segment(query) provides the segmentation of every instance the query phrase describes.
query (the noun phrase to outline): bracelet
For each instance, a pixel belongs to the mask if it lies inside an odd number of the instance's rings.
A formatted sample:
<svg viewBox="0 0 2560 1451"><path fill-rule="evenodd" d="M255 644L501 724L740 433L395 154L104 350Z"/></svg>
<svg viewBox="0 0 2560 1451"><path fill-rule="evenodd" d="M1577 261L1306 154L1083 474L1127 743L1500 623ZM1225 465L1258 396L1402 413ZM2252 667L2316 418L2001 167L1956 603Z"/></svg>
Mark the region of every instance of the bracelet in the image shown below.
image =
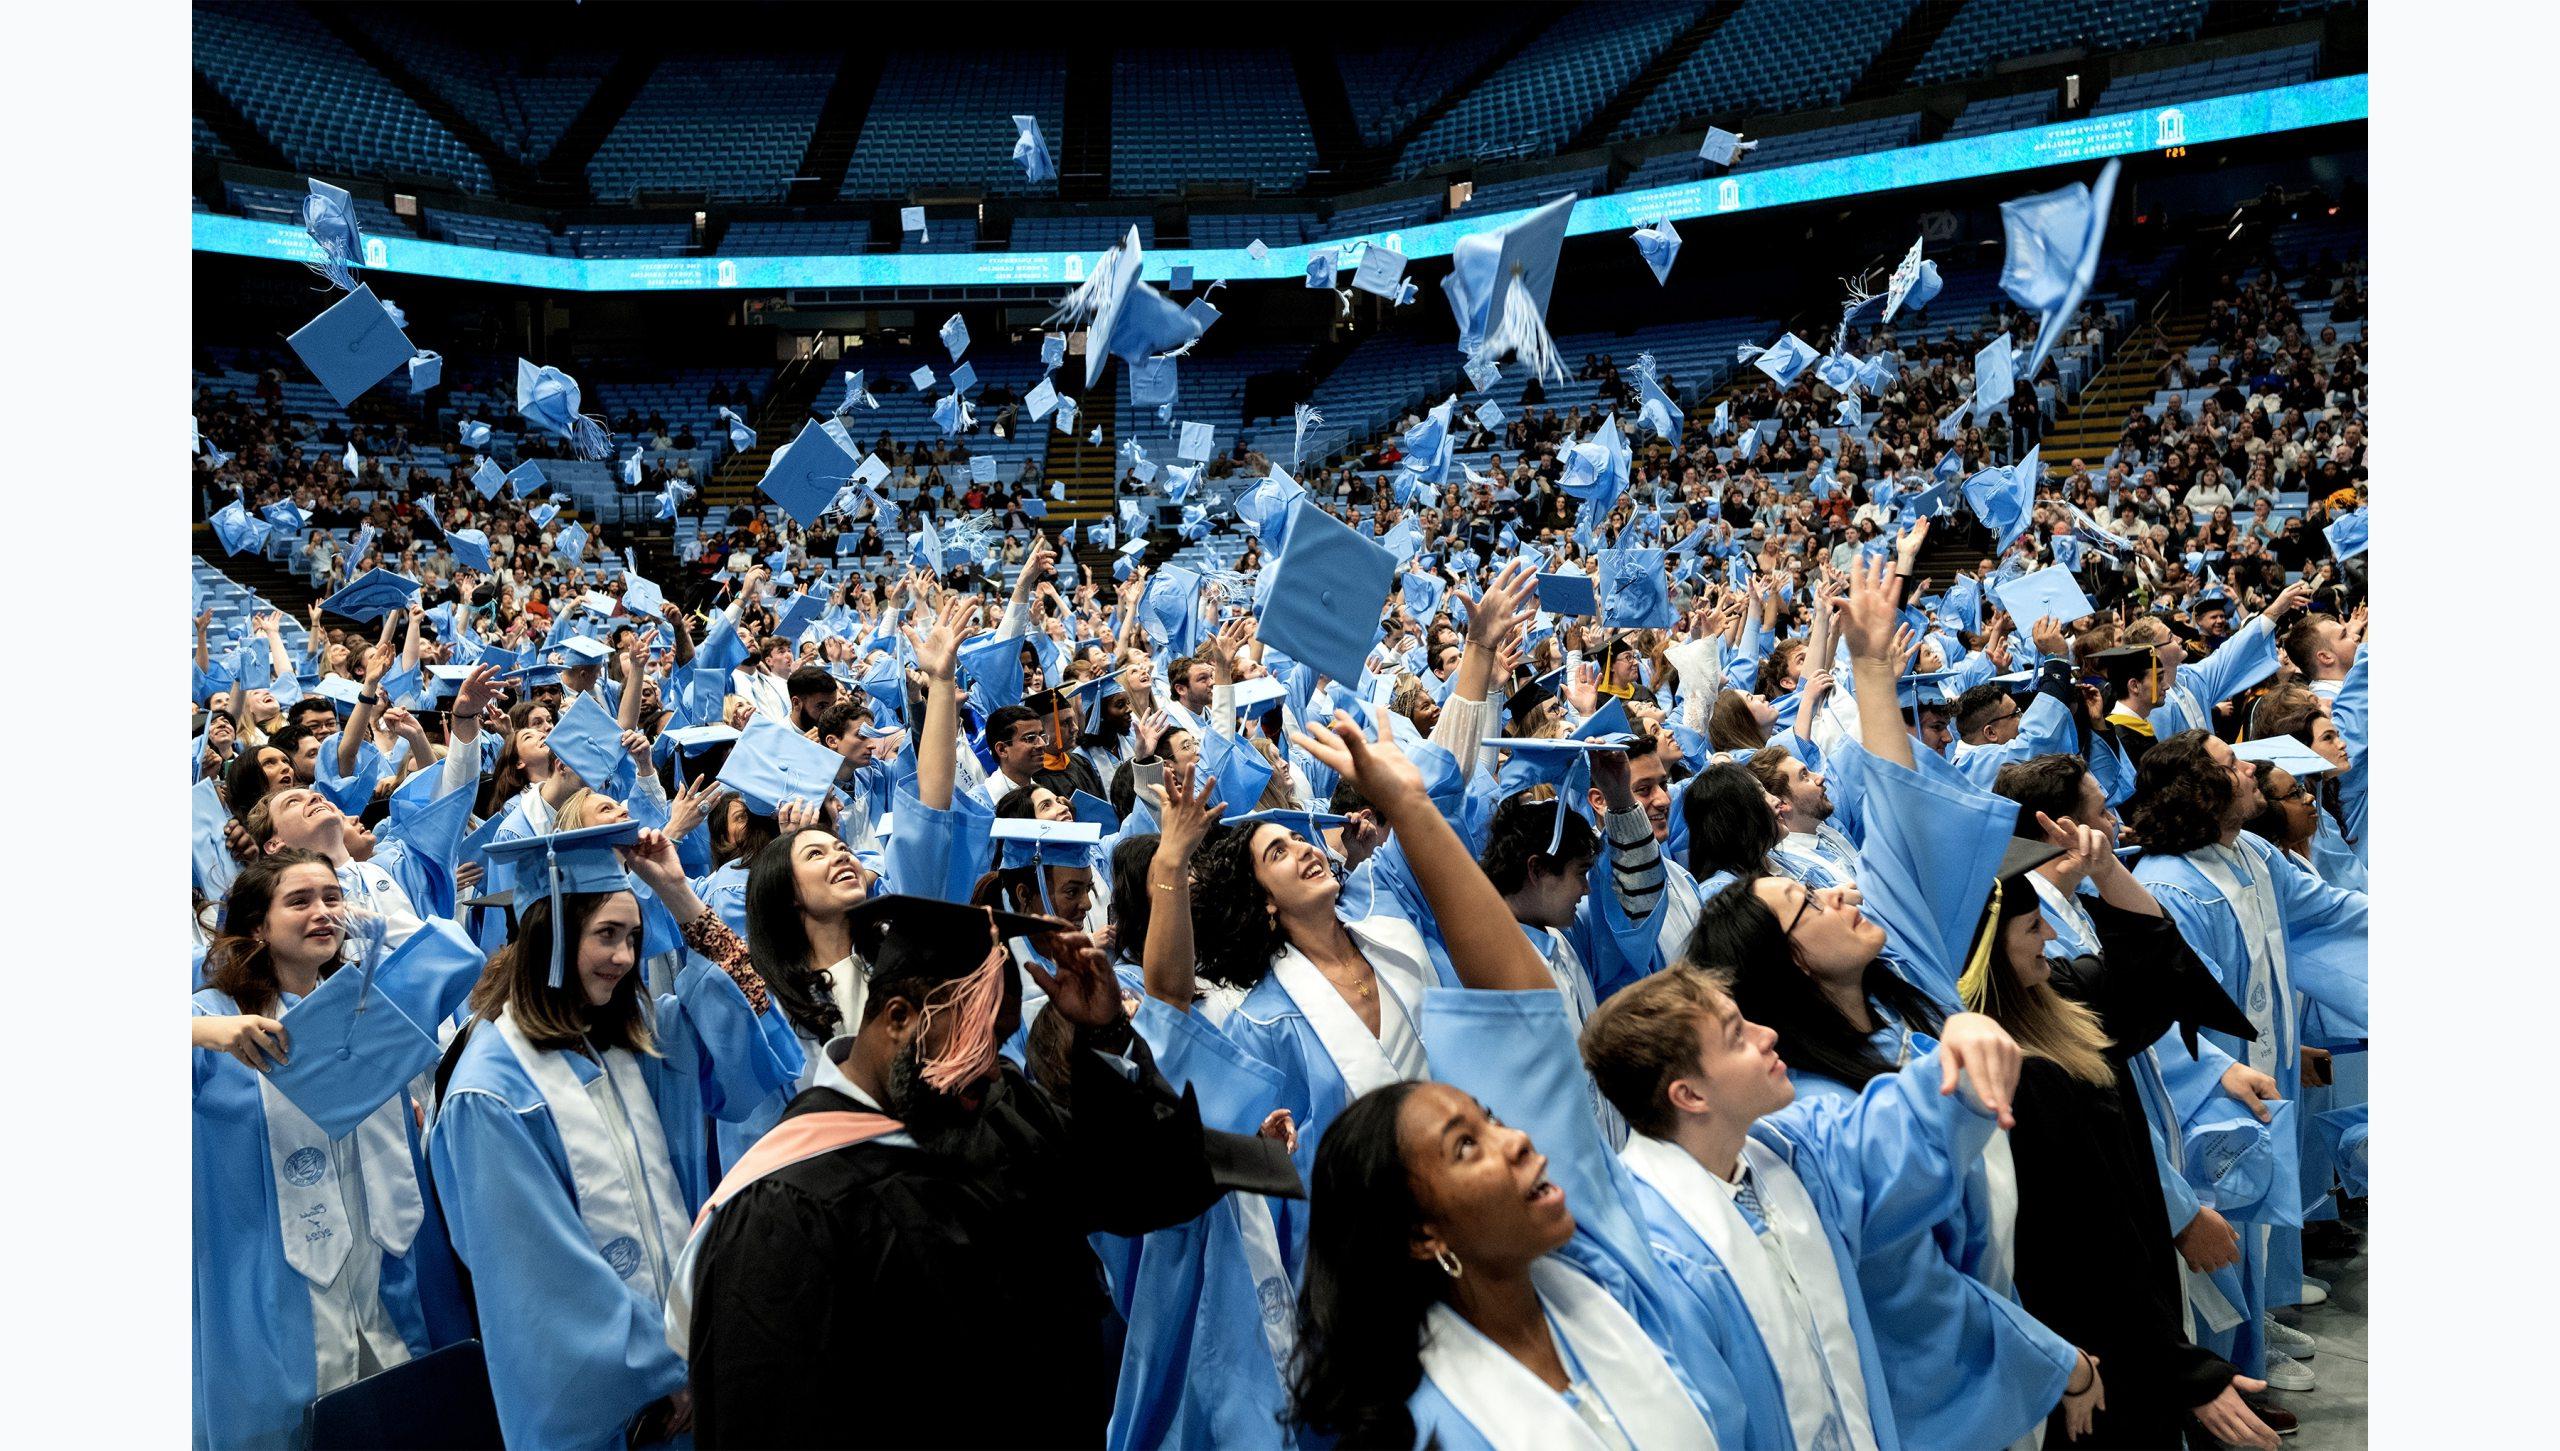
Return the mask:
<svg viewBox="0 0 2560 1451"><path fill-rule="evenodd" d="M358 699L359 703L367 705L378 705L382 702L379 694L360 693Z"/></svg>
<svg viewBox="0 0 2560 1451"><path fill-rule="evenodd" d="M2096 1383L2096 1369L2085 1351L2076 1351L2080 1363L2075 1368L2075 1372L2083 1365L2091 1371L2088 1383L2075 1388L2066 1383L2066 1397L2086 1394Z"/></svg>

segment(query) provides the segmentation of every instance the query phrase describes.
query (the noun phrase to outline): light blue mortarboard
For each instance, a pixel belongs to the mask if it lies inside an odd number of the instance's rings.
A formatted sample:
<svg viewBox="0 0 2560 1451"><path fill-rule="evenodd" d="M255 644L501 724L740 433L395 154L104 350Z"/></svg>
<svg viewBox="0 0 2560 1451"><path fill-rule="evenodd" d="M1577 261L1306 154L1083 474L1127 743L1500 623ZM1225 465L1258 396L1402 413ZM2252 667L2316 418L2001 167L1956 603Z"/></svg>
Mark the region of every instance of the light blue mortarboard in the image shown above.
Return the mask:
<svg viewBox="0 0 2560 1451"><path fill-rule="evenodd" d="M1697 158L1717 165L1730 166L1740 153L1757 143L1745 143L1739 134L1710 126L1703 139Z"/></svg>
<svg viewBox="0 0 2560 1451"><path fill-rule="evenodd" d="M1790 331L1766 350L1747 346L1738 360L1752 362L1782 389L1791 387L1816 360L1819 355L1812 346Z"/></svg>
<svg viewBox="0 0 2560 1451"><path fill-rule="evenodd" d="M955 394L965 394L979 385L979 381L972 364L963 362L953 369L948 380L949 385Z"/></svg>
<svg viewBox="0 0 2560 1451"><path fill-rule="evenodd" d="M1597 616L1599 612L1599 597L1593 580L1585 574L1543 571L1538 577L1537 589L1539 608L1546 612L1562 616Z"/></svg>
<svg viewBox="0 0 2560 1451"><path fill-rule="evenodd" d="M2008 333L2004 332L1978 352L1975 362L1975 387L1971 402L1972 418L1976 425L1984 422L1992 413L2010 408L2013 398L2016 381L2014 348Z"/></svg>
<svg viewBox="0 0 2560 1451"><path fill-rule="evenodd" d="M549 986L562 987L566 961L563 895L570 893L604 893L630 890L630 879L615 849L636 844L641 828L637 822L624 822L489 843L486 848L492 874L503 872L513 885L520 920L534 895L548 898L552 940Z"/></svg>
<svg viewBox="0 0 2560 1451"><path fill-rule="evenodd" d="M435 388L440 382L442 358L440 354L430 350L422 350L414 355L407 364L411 393L416 394Z"/></svg>
<svg viewBox="0 0 2560 1451"><path fill-rule="evenodd" d="M341 408L352 403L394 370L403 367L417 350L366 285L359 285L289 337L287 342Z"/></svg>
<svg viewBox="0 0 2560 1451"><path fill-rule="evenodd" d="M574 772L581 783L598 792L612 794L631 763L621 741L621 730L614 716L590 695L578 695L568 703L546 741L554 757Z"/></svg>
<svg viewBox="0 0 2560 1451"><path fill-rule="evenodd" d="M949 352L950 357L956 364L967 351L971 341L969 331L963 317L955 312L939 327L938 336Z"/></svg>
<svg viewBox="0 0 2560 1451"><path fill-rule="evenodd" d="M815 805L825 800L843 763L842 756L793 729L786 722L759 714L744 729L719 773L718 782L736 791L754 813L771 816L783 801L800 800Z"/></svg>
<svg viewBox="0 0 2560 1451"><path fill-rule="evenodd" d="M310 266L341 290L351 291L357 286L352 273L363 264L363 244L349 191L314 178L307 178L307 194L300 202L300 215L304 229L323 254L323 260Z"/></svg>
<svg viewBox="0 0 2560 1451"><path fill-rule="evenodd" d="M459 425L459 438L463 446L474 450L485 449L489 442L492 432L491 426L485 422L474 420L466 420Z"/></svg>
<svg viewBox="0 0 2560 1451"><path fill-rule="evenodd" d="M1177 359L1170 357L1149 357L1130 363L1129 370L1132 403L1139 406L1158 406L1172 401L1177 396L1178 384Z"/></svg>
<svg viewBox="0 0 2560 1451"><path fill-rule="evenodd" d="M1657 283L1666 285L1682 241L1670 218L1665 218L1649 227L1637 229L1632 235L1641 258L1656 277Z"/></svg>
<svg viewBox="0 0 2560 1451"><path fill-rule="evenodd" d="M438 1019L433 1008L456 1006L455 982L475 979L486 960L475 943L452 921L430 918L386 959L342 968L280 1017L293 1053L267 1075L271 1084L334 1142L344 1137L396 1095L382 1092L384 1084L402 1084L433 1067L441 1050L430 1028ZM426 1012L429 1026L423 1028L411 1008ZM396 978L406 991L391 991Z"/></svg>
<svg viewBox="0 0 2560 1451"><path fill-rule="evenodd" d="M444 537L458 564L467 569L482 572L488 571L490 566L489 542L486 534L478 530L447 530Z"/></svg>
<svg viewBox="0 0 2560 1451"><path fill-rule="evenodd" d="M2366 509L2359 508L2336 518L2324 528L2324 534L2335 558L2342 561L2363 553L2368 549L2369 520Z"/></svg>
<svg viewBox="0 0 2560 1451"><path fill-rule="evenodd" d="M2050 618L2064 625L2092 613L2094 608L2070 571L2057 565L2038 570L1994 587L1994 596L2023 632L2031 632L2037 622Z"/></svg>
<svg viewBox="0 0 2560 1451"><path fill-rule="evenodd" d="M422 586L417 582L388 569L376 568L346 585L322 603L322 609L359 621L372 621L393 610L403 608L416 596Z"/></svg>
<svg viewBox="0 0 2560 1451"><path fill-rule="evenodd" d="M547 479L537 464L529 459L521 462L504 475L505 482L512 488L519 499L530 498L532 494L549 486Z"/></svg>
<svg viewBox="0 0 2560 1451"><path fill-rule="evenodd" d="M471 482L483 499L494 498L505 486L507 475L494 461L484 456L479 458L471 475Z"/></svg>
<svg viewBox="0 0 2560 1451"><path fill-rule="evenodd" d="M1961 492L1972 512L1998 536L1998 548L2004 551L2028 530L2032 518L2034 477L2040 471L2039 450L2031 450L2028 458L2013 466L1987 468L1967 479Z"/></svg>
<svg viewBox="0 0 2560 1451"><path fill-rule="evenodd" d="M727 425L727 432L732 448L738 451L752 450L758 440L757 430L730 408L721 407L716 410L717 417Z"/></svg>
<svg viewBox="0 0 2560 1451"><path fill-rule="evenodd" d="M2038 315L2040 326L2023 374L2031 380L2063 333L2095 277L2121 161L2109 159L2093 187L2078 182L2001 204L2007 249L1999 285L2019 306Z"/></svg>
<svg viewBox="0 0 2560 1451"><path fill-rule="evenodd" d="M758 489L783 507L804 529L813 524L828 510L842 486L851 477L856 463L821 425L814 421L805 423L799 434L772 456Z"/></svg>
<svg viewBox="0 0 2560 1451"><path fill-rule="evenodd" d="M1377 622L1396 575L1393 555L1301 497L1292 507L1286 540L1271 568L1271 583L1259 612L1262 640L1337 681L1356 682L1377 632Z"/></svg>
<svg viewBox="0 0 2560 1451"><path fill-rule="evenodd" d="M1452 247L1452 270L1442 284L1458 325L1460 349L1474 359L1494 359L1515 352L1538 373L1562 377L1562 366L1543 322L1557 274L1557 259L1577 195L1568 192L1508 224L1462 237Z"/></svg>
<svg viewBox="0 0 2560 1451"><path fill-rule="evenodd" d="M1664 629L1675 624L1679 616L1669 597L1662 550L1651 548L1623 548L1603 552L1599 557L1599 591L1602 600L1601 623L1612 628Z"/></svg>
<svg viewBox="0 0 2560 1451"><path fill-rule="evenodd" d="M1058 174L1050 151L1036 116L1025 114L1013 114L1011 118L1017 129L1017 138L1010 157L1024 167L1026 181L1034 184L1057 179Z"/></svg>
<svg viewBox="0 0 2560 1451"><path fill-rule="evenodd" d="M611 440L599 421L579 413L581 390L576 380L555 366L537 366L520 356L517 371L516 406L520 415L536 426L567 441L579 457L596 460L611 455Z"/></svg>
<svg viewBox="0 0 2560 1451"><path fill-rule="evenodd" d="M1097 383L1109 357L1117 356L1132 367L1143 359L1173 351L1198 336L1198 327L1168 297L1140 278L1144 250L1134 224L1123 239L1096 262L1086 281L1062 303L1049 321L1054 324L1088 323L1085 385ZM1072 431L1071 421L1061 422L1062 431Z"/></svg>

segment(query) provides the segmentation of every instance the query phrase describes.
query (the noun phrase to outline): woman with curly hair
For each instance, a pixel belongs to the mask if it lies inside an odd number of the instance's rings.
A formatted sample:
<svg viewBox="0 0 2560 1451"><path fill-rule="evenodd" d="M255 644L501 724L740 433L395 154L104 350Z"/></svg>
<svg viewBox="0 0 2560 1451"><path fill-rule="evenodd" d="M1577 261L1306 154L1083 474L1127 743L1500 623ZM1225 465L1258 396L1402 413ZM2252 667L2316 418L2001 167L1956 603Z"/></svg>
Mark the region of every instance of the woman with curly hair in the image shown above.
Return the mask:
<svg viewBox="0 0 2560 1451"><path fill-rule="evenodd" d="M2297 993L2317 1005L2330 1035L2362 1038L2368 1021L2366 895L2333 887L2243 826L2265 807L2254 768L2208 732L2192 729L2161 741L2142 758L2128 825L2145 849L2133 870L2256 1030L2254 1042L2207 1030L2219 1049L2276 1080L2282 1099L2300 1098L2306 1050L2296 1009ZM2300 1230L2279 1226L2244 1236L2240 1279L2250 1302L2235 1330L2202 1336L2202 1343L2252 1376L2264 1375L2268 1364L2263 1328L2267 1311L2300 1301Z"/></svg>

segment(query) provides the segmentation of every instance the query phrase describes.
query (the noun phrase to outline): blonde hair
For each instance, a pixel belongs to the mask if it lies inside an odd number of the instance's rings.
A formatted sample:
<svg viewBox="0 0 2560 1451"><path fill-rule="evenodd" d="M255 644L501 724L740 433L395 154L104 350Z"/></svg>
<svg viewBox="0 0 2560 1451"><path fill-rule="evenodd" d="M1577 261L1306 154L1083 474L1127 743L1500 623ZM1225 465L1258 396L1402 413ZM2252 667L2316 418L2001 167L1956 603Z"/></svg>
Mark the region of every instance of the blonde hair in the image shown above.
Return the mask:
<svg viewBox="0 0 2560 1451"><path fill-rule="evenodd" d="M2076 1079L2101 1087L2113 1085L2115 1073L2104 1052L2111 1044L2092 1009L2057 992L2047 983L2026 986L2008 961L2004 939L1993 943L1994 964L1962 993L1966 1009L1988 1015L2012 1036L2026 1056L2048 1060ZM1995 930L2005 939L2007 918Z"/></svg>

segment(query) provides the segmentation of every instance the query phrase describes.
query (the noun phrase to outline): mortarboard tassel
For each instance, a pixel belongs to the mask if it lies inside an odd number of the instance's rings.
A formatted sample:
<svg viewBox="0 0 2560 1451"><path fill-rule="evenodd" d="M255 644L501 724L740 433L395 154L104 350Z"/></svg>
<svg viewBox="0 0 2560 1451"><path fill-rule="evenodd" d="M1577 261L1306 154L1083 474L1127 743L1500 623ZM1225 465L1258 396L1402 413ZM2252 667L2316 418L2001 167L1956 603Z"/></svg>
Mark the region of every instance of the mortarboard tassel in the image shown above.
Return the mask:
<svg viewBox="0 0 2560 1451"><path fill-rule="evenodd" d="M1494 359L1508 352L1532 369L1532 376L1551 376L1560 383L1568 377L1555 345L1541 317L1536 302L1521 277L1515 273L1509 281L1499 325L1488 334L1475 356Z"/></svg>
<svg viewBox="0 0 2560 1451"><path fill-rule="evenodd" d="M548 985L555 990L562 987L564 981L565 935L562 904L562 879L555 845L546 848L547 895L551 934L551 956Z"/></svg>
<svg viewBox="0 0 2560 1451"><path fill-rule="evenodd" d="M922 1063L922 1077L929 1088L945 1093L981 1075L998 1055L993 1028L1003 999L1002 973L1009 956L1004 943L995 933L992 911L988 912L992 946L988 956L966 976L930 992L923 1007L918 1041L927 1039L936 1016L955 1011L957 1018L945 1035L943 1048Z"/></svg>
<svg viewBox="0 0 2560 1451"><path fill-rule="evenodd" d="M1987 906L1986 918L1958 985L1960 998L1969 1011L1983 1011L1989 987L1989 967L1992 949L1998 934L2003 885L1995 878Z"/></svg>

